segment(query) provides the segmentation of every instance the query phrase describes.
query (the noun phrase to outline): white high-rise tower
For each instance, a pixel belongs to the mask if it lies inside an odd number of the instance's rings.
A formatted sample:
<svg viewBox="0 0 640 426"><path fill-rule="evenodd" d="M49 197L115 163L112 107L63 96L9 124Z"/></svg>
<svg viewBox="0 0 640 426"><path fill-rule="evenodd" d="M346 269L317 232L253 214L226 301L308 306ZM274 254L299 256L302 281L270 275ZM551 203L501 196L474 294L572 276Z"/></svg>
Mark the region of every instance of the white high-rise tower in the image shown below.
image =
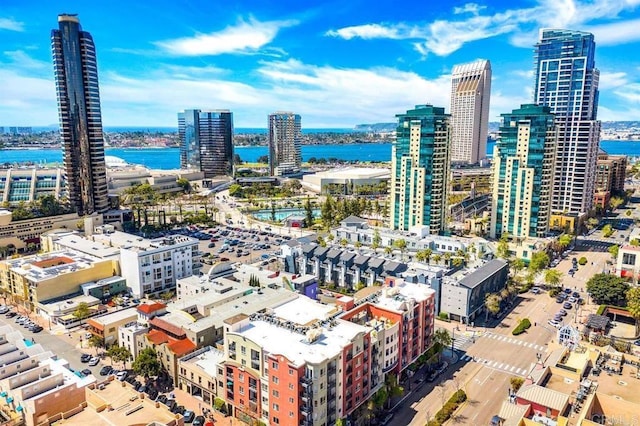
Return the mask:
<svg viewBox="0 0 640 426"><path fill-rule="evenodd" d="M452 135L451 140L451 161L455 163L464 163L475 164L486 157L491 84L491 66L489 60L479 60L474 62L455 66L452 71L451 112Z"/></svg>

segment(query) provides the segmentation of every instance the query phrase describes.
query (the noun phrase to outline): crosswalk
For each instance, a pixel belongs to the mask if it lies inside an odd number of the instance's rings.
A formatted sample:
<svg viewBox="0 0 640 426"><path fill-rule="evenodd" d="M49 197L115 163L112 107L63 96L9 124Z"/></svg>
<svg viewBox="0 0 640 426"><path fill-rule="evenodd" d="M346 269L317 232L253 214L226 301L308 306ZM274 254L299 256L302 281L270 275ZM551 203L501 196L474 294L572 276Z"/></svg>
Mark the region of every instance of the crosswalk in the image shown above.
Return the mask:
<svg viewBox="0 0 640 426"><path fill-rule="evenodd" d="M456 335L453 342L453 347L458 350L461 351L465 352L475 341L478 337L469 336L463 335Z"/></svg>
<svg viewBox="0 0 640 426"><path fill-rule="evenodd" d="M478 358L470 356L465 354L461 359L462 361L467 362L475 362L477 363L493 369L516 375L525 376L528 370L525 368L514 366L504 362L496 361L482 358Z"/></svg>
<svg viewBox="0 0 640 426"><path fill-rule="evenodd" d="M540 345L514 338L506 336L507 335L495 334L489 332L485 334L485 338L493 339L499 341L509 343L520 346L524 348L530 348L538 351L545 352L549 350L545 345Z"/></svg>

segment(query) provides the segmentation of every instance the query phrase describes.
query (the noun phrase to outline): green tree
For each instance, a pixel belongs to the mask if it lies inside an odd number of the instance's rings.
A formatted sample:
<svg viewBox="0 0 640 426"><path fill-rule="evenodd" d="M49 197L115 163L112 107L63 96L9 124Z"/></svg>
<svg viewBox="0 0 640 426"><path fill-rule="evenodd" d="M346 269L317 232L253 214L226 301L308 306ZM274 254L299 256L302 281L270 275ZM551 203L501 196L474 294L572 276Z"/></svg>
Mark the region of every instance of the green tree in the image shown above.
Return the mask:
<svg viewBox="0 0 640 426"><path fill-rule="evenodd" d="M58 200L54 195L45 195L40 197L37 201L38 207L43 216L52 216L62 214L65 210L61 204Z"/></svg>
<svg viewBox="0 0 640 426"><path fill-rule="evenodd" d="M112 345L107 351L107 356L111 357L112 362L123 362L123 368L126 368L126 362L131 360L132 356L130 352L127 348L117 345Z"/></svg>
<svg viewBox="0 0 640 426"><path fill-rule="evenodd" d="M307 197L304 205L305 213L305 218L306 226L309 227L313 226L314 220L313 212L310 200L310 197Z"/></svg>
<svg viewBox="0 0 640 426"><path fill-rule="evenodd" d="M620 197L614 196L609 200L609 204L612 210L614 210L623 205L625 201L624 199Z"/></svg>
<svg viewBox="0 0 640 426"><path fill-rule="evenodd" d="M98 352L98 348L103 348L104 346L104 339L97 335L92 335L88 340L88 345L96 349L96 356Z"/></svg>
<svg viewBox="0 0 640 426"><path fill-rule="evenodd" d="M381 239L379 231L376 229L375 228L372 240L372 247L374 250L378 248L381 243Z"/></svg>
<svg viewBox="0 0 640 426"><path fill-rule="evenodd" d="M320 235L318 235L317 240L318 245L320 245L322 247L326 247L327 244L324 238Z"/></svg>
<svg viewBox="0 0 640 426"><path fill-rule="evenodd" d="M85 302L80 302L77 307L73 314L74 316L80 320L82 320L88 317L90 313L90 311L87 303Z"/></svg>
<svg viewBox="0 0 640 426"><path fill-rule="evenodd" d="M563 250L568 247L571 243L574 237L570 234L562 234L558 239L557 243L559 247Z"/></svg>
<svg viewBox="0 0 640 426"><path fill-rule="evenodd" d="M555 269L549 269L545 271L544 278L546 284L552 287L557 287L561 284L563 276L563 274L559 271Z"/></svg>
<svg viewBox="0 0 640 426"><path fill-rule="evenodd" d="M262 164L268 164L269 160L269 159L268 155L262 155L257 158L256 162Z"/></svg>
<svg viewBox="0 0 640 426"><path fill-rule="evenodd" d="M334 224L335 218L335 203L331 195L332 194L327 194L326 198L324 203L322 203L321 210L321 216L322 222L325 228L328 229Z"/></svg>
<svg viewBox="0 0 640 426"><path fill-rule="evenodd" d="M183 177L177 179L176 184L181 187L183 192L186 194L191 192L192 188L191 189L191 184L189 180Z"/></svg>
<svg viewBox="0 0 640 426"><path fill-rule="evenodd" d="M234 183L235 184L230 185L229 190L229 195L235 197L242 197L242 186Z"/></svg>
<svg viewBox="0 0 640 426"><path fill-rule="evenodd" d="M145 377L157 376L162 370L162 365L158 359L157 354L155 350L151 348L146 348L139 352L137 357L134 361L132 365L134 372Z"/></svg>
<svg viewBox="0 0 640 426"><path fill-rule="evenodd" d="M451 346L453 339L451 335L448 330L444 329L439 329L434 332L433 341L438 344L440 348L440 353L445 348L447 348Z"/></svg>
<svg viewBox="0 0 640 426"><path fill-rule="evenodd" d="M500 303L501 301L499 295L492 293L486 295L485 299L486 317L487 321L489 314L496 315L500 312Z"/></svg>
<svg viewBox="0 0 640 426"><path fill-rule="evenodd" d="M526 266L526 264L524 260L520 258L518 258L509 263L514 273L514 275L516 275L523 270Z"/></svg>
<svg viewBox="0 0 640 426"><path fill-rule="evenodd" d="M437 253L433 255L433 259L436 264L439 264L442 259L442 255L439 253Z"/></svg>
<svg viewBox="0 0 640 426"><path fill-rule="evenodd" d="M614 232L613 228L610 224L606 224L602 229L603 235L605 237L610 237L613 233Z"/></svg>
<svg viewBox="0 0 640 426"><path fill-rule="evenodd" d="M342 238L340 241L340 245L343 247L345 247L349 244L349 240L345 238Z"/></svg>
<svg viewBox="0 0 640 426"><path fill-rule="evenodd" d="M608 252L610 253L614 260L617 260L618 255L620 246L616 245L613 245L608 248Z"/></svg>
<svg viewBox="0 0 640 426"><path fill-rule="evenodd" d="M503 234L503 236L499 241L497 245L496 251L496 255L500 258L505 259L509 259L511 255L510 252L507 238L505 238L505 234Z"/></svg>
<svg viewBox="0 0 640 426"><path fill-rule="evenodd" d="M545 269L549 264L550 260L548 254L543 251L537 251L539 252L534 252L531 258L529 265L529 269L533 272L538 273Z"/></svg>
<svg viewBox="0 0 640 426"><path fill-rule="evenodd" d="M619 306L625 306L627 293L630 287L628 283L621 278L613 275L603 273L599 273L590 278L586 284L586 289L596 304L605 304Z"/></svg>
<svg viewBox="0 0 640 426"><path fill-rule="evenodd" d="M391 254L393 250L390 246L386 246L384 249L385 254L389 255L390 254Z"/></svg>
<svg viewBox="0 0 640 426"><path fill-rule="evenodd" d="M626 294L627 303L627 307L629 312L636 320L636 321L640 320L640 287L633 287L628 290Z"/></svg>

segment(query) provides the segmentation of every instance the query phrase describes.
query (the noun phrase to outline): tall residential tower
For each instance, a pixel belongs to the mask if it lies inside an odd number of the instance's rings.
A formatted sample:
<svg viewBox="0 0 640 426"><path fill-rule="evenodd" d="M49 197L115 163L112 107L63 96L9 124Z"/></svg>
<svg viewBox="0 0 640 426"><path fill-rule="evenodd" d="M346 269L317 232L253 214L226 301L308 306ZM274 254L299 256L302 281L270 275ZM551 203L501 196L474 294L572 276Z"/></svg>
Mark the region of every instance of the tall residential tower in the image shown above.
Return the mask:
<svg viewBox="0 0 640 426"><path fill-rule="evenodd" d="M486 157L491 84L491 66L489 60L479 60L475 62L454 66L452 73L451 104L451 124L452 128L451 145L451 161L455 163L464 163L475 164Z"/></svg>
<svg viewBox="0 0 640 426"><path fill-rule="evenodd" d="M203 172L206 179L218 176L231 175L233 171L234 150L233 145L233 113L227 110L202 111L194 109L189 109L178 114L180 145L180 156L181 168L194 168Z"/></svg>
<svg viewBox="0 0 640 426"><path fill-rule="evenodd" d="M589 33L569 30L543 29L540 33L540 41L536 44L535 53L536 67L535 104L548 106L555 115L558 128L558 138L551 207L554 214L580 215L589 212L593 203L595 174L600 134L600 123L597 118L599 70L595 68L595 45L594 36Z"/></svg>
<svg viewBox="0 0 640 426"><path fill-rule="evenodd" d="M395 229L406 230L413 226L428 226L431 234L443 233L446 223L448 178L450 167L450 116L444 113L444 108L427 105L417 105L414 109L398 115L398 124L395 141L392 148L392 167L390 197L391 228Z"/></svg>
<svg viewBox="0 0 640 426"><path fill-rule="evenodd" d="M521 239L529 237L545 237L549 229L551 185L553 180L553 172L556 143L556 128L553 115L548 107L528 104L507 114L502 114L502 121L499 131L499 137L494 150L493 161L493 191L491 215L491 238L498 238L506 233L510 236Z"/></svg>
<svg viewBox="0 0 640 426"><path fill-rule="evenodd" d="M269 169L271 175L284 175L300 171L301 161L301 152L300 148L301 138L301 116L292 112L276 112L268 116Z"/></svg>
<svg viewBox="0 0 640 426"><path fill-rule="evenodd" d="M89 32L82 31L77 15L62 14L58 16L59 29L52 30L51 37L61 136L63 145L64 167L66 172L70 204L80 216L105 211L109 209L103 135L95 45Z"/></svg>

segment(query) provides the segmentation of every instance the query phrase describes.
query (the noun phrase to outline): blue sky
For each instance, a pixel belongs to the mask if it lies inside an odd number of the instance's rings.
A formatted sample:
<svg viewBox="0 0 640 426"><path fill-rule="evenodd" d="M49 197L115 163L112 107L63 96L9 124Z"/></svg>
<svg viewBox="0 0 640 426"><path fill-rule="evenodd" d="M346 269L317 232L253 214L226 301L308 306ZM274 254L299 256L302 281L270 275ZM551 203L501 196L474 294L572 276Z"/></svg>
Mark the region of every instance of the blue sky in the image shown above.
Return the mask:
<svg viewBox="0 0 640 426"><path fill-rule="evenodd" d="M551 0L408 2L377 0L338 0L334 1L264 0L205 1L185 0L124 1L2 0L0 7L0 125L46 125L58 123L50 47L50 30L57 27L58 13L78 13L83 29L92 33L97 49L104 126L177 126L176 112L185 108L232 109L236 127L265 127L268 113L286 109L301 114L303 127L351 127L356 124L394 121L394 115L424 102L449 107L450 73L454 65L482 58L491 60L493 73L490 121L498 121L498 115L531 101L533 81L533 48L540 28L567 28L594 32L597 44L596 65L601 70L599 119L604 120L640 120L640 0Z"/></svg>

